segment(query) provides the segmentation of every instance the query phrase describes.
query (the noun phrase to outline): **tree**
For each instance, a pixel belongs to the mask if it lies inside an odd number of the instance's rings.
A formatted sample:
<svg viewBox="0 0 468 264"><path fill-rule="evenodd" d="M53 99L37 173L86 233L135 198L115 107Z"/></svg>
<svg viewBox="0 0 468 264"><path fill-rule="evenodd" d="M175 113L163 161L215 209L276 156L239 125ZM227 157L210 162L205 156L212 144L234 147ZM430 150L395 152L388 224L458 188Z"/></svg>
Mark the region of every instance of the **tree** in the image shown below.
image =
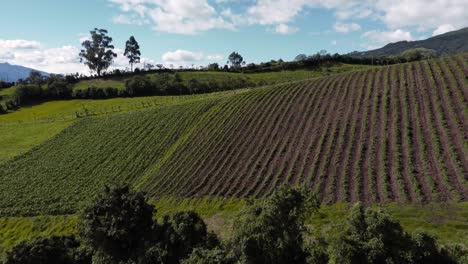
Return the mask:
<svg viewBox="0 0 468 264"><path fill-rule="evenodd" d="M234 67L240 67L244 61L242 56L238 53L237 52L233 52L229 55L228 60L227 64L228 63L229 63Z"/></svg>
<svg viewBox="0 0 468 264"><path fill-rule="evenodd" d="M209 65L208 63L207 70L212 71L217 71L221 68L220 67L218 63L210 63Z"/></svg>
<svg viewBox="0 0 468 264"><path fill-rule="evenodd" d="M72 93L72 89L71 87L66 80L63 75L57 75L53 74L48 78L47 83L47 92L50 97L58 98L60 99L64 99L70 97Z"/></svg>
<svg viewBox="0 0 468 264"><path fill-rule="evenodd" d="M351 264L358 263L422 263L454 263L445 252L439 251L434 239L430 236L426 234L417 234L412 236L404 231L400 223L394 220L387 214L377 209L366 208L360 204L356 204L352 209L344 224L335 230L336 236L332 241L329 247L330 259L330 263L347 263Z"/></svg>
<svg viewBox="0 0 468 264"><path fill-rule="evenodd" d="M32 70L29 74L28 78L25 80L30 84L34 84L40 86L44 84L45 79L43 75L38 71Z"/></svg>
<svg viewBox="0 0 468 264"><path fill-rule="evenodd" d="M95 28L94 30L90 31L91 36L91 40L87 40L82 43L83 48L79 54L80 58L80 62L84 62L91 70L96 72L98 76L101 76L102 71L107 69L112 63L114 58L117 57L117 54L113 52L114 46L110 43L112 43L112 38L107 35L108 31L104 29L99 29Z"/></svg>
<svg viewBox="0 0 468 264"><path fill-rule="evenodd" d="M305 61L307 59L307 55L303 54L300 54L296 56L294 60L298 62L299 61Z"/></svg>
<svg viewBox="0 0 468 264"><path fill-rule="evenodd" d="M93 258L102 262L118 263L120 261L135 261L144 254L146 244L151 238L154 224L153 219L153 208L146 202L143 194L138 192L131 192L128 186L110 189L106 187L103 194L101 194L95 199L93 203L84 210L81 217L81 224L79 227L79 234L86 244L93 248L95 252Z"/></svg>
<svg viewBox="0 0 468 264"><path fill-rule="evenodd" d="M149 95L152 93L152 86L151 81L148 77L144 76L135 76L125 81L125 89L126 93L130 96L134 96Z"/></svg>
<svg viewBox="0 0 468 264"><path fill-rule="evenodd" d="M90 255L86 252L80 250L78 241L73 237L63 237L53 236L46 238L36 238L29 241L25 241L21 242L15 246L7 253L6 264L46 264L50 263L63 264L69 264L90 263Z"/></svg>
<svg viewBox="0 0 468 264"><path fill-rule="evenodd" d="M131 70L133 73L133 64L135 63L139 63L141 54L139 45L134 36L131 36L126 42L126 46L124 54L129 60L129 62L131 66Z"/></svg>
<svg viewBox="0 0 468 264"><path fill-rule="evenodd" d="M305 263L308 255L304 246L304 240L303 233L305 229L304 221L307 216L319 208L319 200L304 189L294 189L282 187L269 198L256 204L244 212L243 216L235 223L235 230L233 238L230 242L230 247L234 250L233 254L243 263Z"/></svg>

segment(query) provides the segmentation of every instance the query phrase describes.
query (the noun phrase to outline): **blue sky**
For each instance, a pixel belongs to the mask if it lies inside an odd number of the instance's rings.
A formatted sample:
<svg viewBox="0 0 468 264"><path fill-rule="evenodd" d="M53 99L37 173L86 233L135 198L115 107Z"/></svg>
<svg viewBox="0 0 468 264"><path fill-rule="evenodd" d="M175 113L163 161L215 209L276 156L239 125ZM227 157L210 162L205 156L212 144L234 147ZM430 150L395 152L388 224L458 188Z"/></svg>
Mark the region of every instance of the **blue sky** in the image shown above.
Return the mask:
<svg viewBox="0 0 468 264"><path fill-rule="evenodd" d="M134 35L140 44L144 61L176 65L205 65L210 62L225 63L228 54L233 51L241 53L247 62L258 62L276 59L292 60L299 53L312 54L324 49L331 53L346 53L356 50L365 50L380 47L390 42L420 39L468 26L468 0L462 0L360 0L191 0L90 0L74 1L52 0L4 0L2 6L0 37L0 61L23 65L51 72L67 73L76 71L87 73L86 68L79 63L77 56L81 42L94 27L107 29L114 40L114 44L120 53L129 36ZM115 62L115 67L123 68L127 66L124 57L120 56Z"/></svg>

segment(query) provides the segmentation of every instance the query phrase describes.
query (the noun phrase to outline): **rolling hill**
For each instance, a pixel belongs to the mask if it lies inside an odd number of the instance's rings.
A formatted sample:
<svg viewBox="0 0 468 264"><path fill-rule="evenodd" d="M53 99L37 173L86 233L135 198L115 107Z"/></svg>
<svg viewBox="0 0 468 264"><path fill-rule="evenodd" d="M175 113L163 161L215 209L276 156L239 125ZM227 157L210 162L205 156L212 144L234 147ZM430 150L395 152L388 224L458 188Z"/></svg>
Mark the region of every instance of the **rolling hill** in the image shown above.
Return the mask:
<svg viewBox="0 0 468 264"><path fill-rule="evenodd" d="M388 44L381 48L363 52L354 52L348 55L364 57L396 56L400 55L405 51L410 49L421 48L432 49L439 55L453 55L461 53L468 52L468 27L462 29L435 36L425 40L413 41L402 41Z"/></svg>
<svg viewBox="0 0 468 264"><path fill-rule="evenodd" d="M306 185L326 203L363 201L367 203L381 203L394 202L410 204L447 201L466 201L468 197L467 177L468 173L468 91L466 79L468 75L468 54L448 58L397 65L376 69L348 73L210 97L160 107L107 115L81 118L58 134L27 152L0 165L0 216L20 216L74 213L107 183L123 182L147 193L150 198L170 197L263 197L282 184Z"/></svg>

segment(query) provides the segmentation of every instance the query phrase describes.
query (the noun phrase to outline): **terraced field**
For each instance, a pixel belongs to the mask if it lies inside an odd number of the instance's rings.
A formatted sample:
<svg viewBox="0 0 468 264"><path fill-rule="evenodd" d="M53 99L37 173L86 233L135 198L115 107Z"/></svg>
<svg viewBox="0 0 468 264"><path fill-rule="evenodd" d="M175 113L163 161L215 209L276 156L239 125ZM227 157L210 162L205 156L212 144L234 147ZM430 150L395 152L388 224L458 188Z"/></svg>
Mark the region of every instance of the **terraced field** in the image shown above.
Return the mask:
<svg viewBox="0 0 468 264"><path fill-rule="evenodd" d="M230 197L265 197L281 184L305 185L318 194L324 203L363 201L367 203L423 203L447 201L466 201L468 197L468 56L462 56L399 65L268 87L231 95L214 97L147 110L81 119L52 139L24 154L0 166L0 215L32 215L73 213L105 184L111 182L126 182L147 193L150 198L215 196Z"/></svg>

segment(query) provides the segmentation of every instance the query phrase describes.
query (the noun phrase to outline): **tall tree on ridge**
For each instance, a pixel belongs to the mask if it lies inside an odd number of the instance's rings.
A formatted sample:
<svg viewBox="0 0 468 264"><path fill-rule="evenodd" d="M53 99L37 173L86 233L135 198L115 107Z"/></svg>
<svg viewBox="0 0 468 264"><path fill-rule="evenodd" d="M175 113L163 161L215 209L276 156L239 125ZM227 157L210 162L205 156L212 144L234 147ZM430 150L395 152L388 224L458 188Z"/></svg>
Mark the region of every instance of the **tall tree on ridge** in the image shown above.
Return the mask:
<svg viewBox="0 0 468 264"><path fill-rule="evenodd" d="M97 75L101 76L102 71L107 69L112 63L114 58L117 57L117 54L113 52L114 46L110 43L112 43L112 38L107 35L108 31L104 29L99 29L95 28L94 30L90 31L91 36L91 40L85 40L82 44L83 48L79 54L80 58L80 62L84 62L92 71L96 71Z"/></svg>
<svg viewBox="0 0 468 264"><path fill-rule="evenodd" d="M129 60L129 62L131 66L131 70L133 73L133 64L135 63L139 63L141 54L139 45L134 36L132 36L126 41L126 45L124 56L126 56Z"/></svg>

